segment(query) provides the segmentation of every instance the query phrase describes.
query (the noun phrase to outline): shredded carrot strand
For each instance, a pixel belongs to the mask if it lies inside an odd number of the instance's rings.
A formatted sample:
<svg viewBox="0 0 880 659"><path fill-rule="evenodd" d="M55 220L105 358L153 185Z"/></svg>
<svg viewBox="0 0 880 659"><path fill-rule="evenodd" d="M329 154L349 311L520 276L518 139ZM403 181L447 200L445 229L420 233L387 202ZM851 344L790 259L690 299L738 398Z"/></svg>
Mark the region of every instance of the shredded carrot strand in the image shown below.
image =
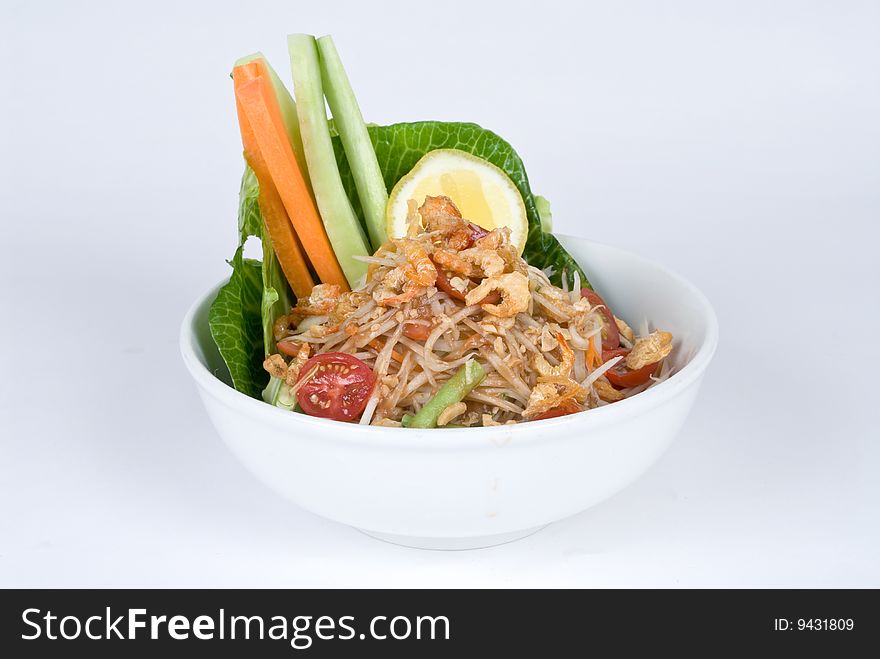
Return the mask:
<svg viewBox="0 0 880 659"><path fill-rule="evenodd" d="M380 353L384 346L384 344L378 338L371 341L368 345L373 348ZM395 350L392 350L391 355L392 359L393 359L399 363L402 363L403 359L402 355Z"/></svg>
<svg viewBox="0 0 880 659"><path fill-rule="evenodd" d="M590 335L589 339L588 348L586 356L586 360L591 369L595 368L597 366L601 365L601 357L598 353L595 347L594 337Z"/></svg>

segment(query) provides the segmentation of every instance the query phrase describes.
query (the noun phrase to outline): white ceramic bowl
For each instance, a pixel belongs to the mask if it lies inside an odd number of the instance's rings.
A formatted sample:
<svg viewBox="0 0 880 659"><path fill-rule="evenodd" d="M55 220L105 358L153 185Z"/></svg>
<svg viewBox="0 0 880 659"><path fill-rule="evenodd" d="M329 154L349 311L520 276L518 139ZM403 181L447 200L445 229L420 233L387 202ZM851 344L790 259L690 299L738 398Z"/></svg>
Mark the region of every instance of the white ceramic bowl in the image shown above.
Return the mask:
<svg viewBox="0 0 880 659"><path fill-rule="evenodd" d="M578 513L618 492L645 472L668 447L686 419L718 341L717 319L708 301L691 283L657 264L626 251L585 240L562 236L561 241L584 267L593 284L617 314L637 328L643 320L675 334L675 347L671 357L677 371L671 378L642 393L618 403L571 416L509 426L483 428L427 430L370 427L336 422L285 411L248 397L229 387L227 372L208 330L207 316L218 288L208 291L190 308L181 330L181 352L215 428L233 453L257 478L298 505L321 516L356 527L375 537L409 546L452 549L489 546L523 537L551 522Z"/></svg>

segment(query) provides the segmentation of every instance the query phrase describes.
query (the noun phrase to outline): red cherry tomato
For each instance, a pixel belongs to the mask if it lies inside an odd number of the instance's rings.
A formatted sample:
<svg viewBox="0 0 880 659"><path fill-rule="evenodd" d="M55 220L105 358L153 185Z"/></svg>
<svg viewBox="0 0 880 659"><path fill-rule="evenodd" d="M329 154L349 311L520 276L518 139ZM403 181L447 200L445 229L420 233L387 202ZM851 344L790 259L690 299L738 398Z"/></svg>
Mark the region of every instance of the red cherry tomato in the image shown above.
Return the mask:
<svg viewBox="0 0 880 659"><path fill-rule="evenodd" d="M582 411L582 408L574 401L569 399L560 405L550 409L534 417L533 420L539 420L553 418L568 415Z"/></svg>
<svg viewBox="0 0 880 659"><path fill-rule="evenodd" d="M581 288L581 296L589 301L591 306L600 306L599 311L602 315L604 319L604 327L605 331L602 340L602 346L603 350L612 350L618 348L620 344L619 335L619 331L612 312L608 306L600 296L589 288Z"/></svg>
<svg viewBox="0 0 880 659"><path fill-rule="evenodd" d="M437 274L436 287L440 290L447 293L451 298L462 301L465 301L465 294L452 287L448 278L442 268L435 264ZM497 292L492 291L479 303L484 304L496 304L500 302L501 297Z"/></svg>
<svg viewBox="0 0 880 659"><path fill-rule="evenodd" d="M605 376L612 385L618 388L628 388L638 386L647 382L651 376L655 374L658 369L660 362L653 364L649 364L639 369L632 370L627 367L623 359L605 372ZM602 357L604 363L617 356L626 356L631 351L624 349L616 349L612 350L603 350Z"/></svg>
<svg viewBox="0 0 880 659"><path fill-rule="evenodd" d="M316 355L306 362L300 372L298 384L297 399L304 412L311 415L342 421L352 421L362 414L375 385L375 377L369 366L362 361L348 354L335 352Z"/></svg>
<svg viewBox="0 0 880 659"><path fill-rule="evenodd" d="M403 335L414 341L426 341L433 327L426 325L409 323L404 326Z"/></svg>

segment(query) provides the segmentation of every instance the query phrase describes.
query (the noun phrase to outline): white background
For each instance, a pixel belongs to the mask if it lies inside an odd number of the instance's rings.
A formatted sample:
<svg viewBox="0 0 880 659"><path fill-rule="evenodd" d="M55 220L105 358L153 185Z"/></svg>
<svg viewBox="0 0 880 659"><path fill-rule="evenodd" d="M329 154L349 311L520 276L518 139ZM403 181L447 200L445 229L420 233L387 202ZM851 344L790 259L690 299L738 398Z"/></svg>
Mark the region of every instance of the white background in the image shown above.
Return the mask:
<svg viewBox="0 0 880 659"><path fill-rule="evenodd" d="M432 2L250 2L3 3L0 40L3 48L0 314L0 586L880 586L878 403L878 223L880 219L880 6L875 2ZM209 424L177 352L178 325L190 301L229 272L224 262L234 250L236 197L242 167L229 72L236 57L261 49L285 76L287 32L333 33L368 120L379 123L422 119L473 120L507 137L526 162L534 190L552 199L556 229L619 245L661 261L694 281L717 306L722 342L695 409L676 444L644 478L608 502L512 545L465 553L426 552L387 545L293 507L258 484L227 452Z"/></svg>

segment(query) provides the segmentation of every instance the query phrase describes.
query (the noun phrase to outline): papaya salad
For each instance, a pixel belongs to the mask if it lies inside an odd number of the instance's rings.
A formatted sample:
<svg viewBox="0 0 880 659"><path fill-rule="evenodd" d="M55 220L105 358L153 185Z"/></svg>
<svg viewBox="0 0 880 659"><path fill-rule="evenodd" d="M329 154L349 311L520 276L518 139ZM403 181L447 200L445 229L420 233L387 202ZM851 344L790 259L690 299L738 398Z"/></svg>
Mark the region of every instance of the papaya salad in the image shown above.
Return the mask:
<svg viewBox="0 0 880 659"><path fill-rule="evenodd" d="M209 313L210 330L237 390L289 411L340 421L391 427L436 428L491 426L527 422L583 412L631 397L671 375L672 334L641 322L638 334L612 311L552 233L548 201L532 194L521 160L505 140L474 124L429 121L369 127L364 121L332 39L292 34L289 39L294 96L260 53L237 61L232 76L246 166L239 201L239 239L229 282L220 289ZM262 248L261 260L244 257L245 245L255 238Z"/></svg>

